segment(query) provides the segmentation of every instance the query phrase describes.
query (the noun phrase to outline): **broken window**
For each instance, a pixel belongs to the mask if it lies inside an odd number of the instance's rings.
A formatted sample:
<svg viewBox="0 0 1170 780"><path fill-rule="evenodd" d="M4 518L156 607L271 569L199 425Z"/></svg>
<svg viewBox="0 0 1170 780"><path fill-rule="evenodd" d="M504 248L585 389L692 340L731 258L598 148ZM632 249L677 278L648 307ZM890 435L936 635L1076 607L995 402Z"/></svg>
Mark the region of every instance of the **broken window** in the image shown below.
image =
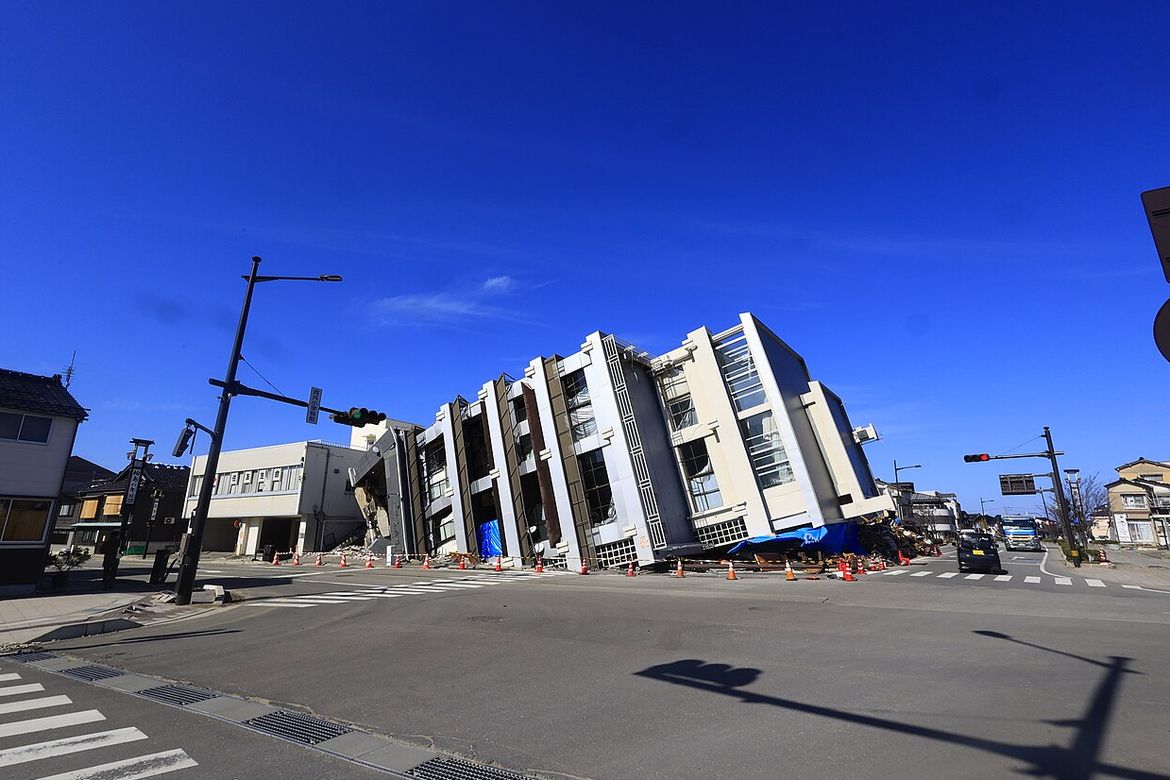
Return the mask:
<svg viewBox="0 0 1170 780"><path fill-rule="evenodd" d="M427 504L431 503L445 496L449 485L446 468L446 454L441 438L438 442L424 450L422 460L422 469L424 474L427 493Z"/></svg>
<svg viewBox="0 0 1170 780"><path fill-rule="evenodd" d="M742 435L761 489L795 481L793 473L771 410L740 420Z"/></svg>
<svg viewBox="0 0 1170 780"><path fill-rule="evenodd" d="M722 499L705 440L699 439L679 446L678 452L694 512L702 512L722 506Z"/></svg>
<svg viewBox="0 0 1170 780"><path fill-rule="evenodd" d="M584 370L580 369L565 376L563 380L566 406L569 419L572 438L574 442L579 441L597 432L597 426L592 407L589 389L585 379Z"/></svg>
<svg viewBox="0 0 1170 780"><path fill-rule="evenodd" d="M607 471L602 450L598 449L581 455L578 459L591 526L595 527L616 521L617 518Z"/></svg>
<svg viewBox="0 0 1170 780"><path fill-rule="evenodd" d="M676 367L661 375L660 382L668 418L673 432L697 424L697 417L683 369Z"/></svg>

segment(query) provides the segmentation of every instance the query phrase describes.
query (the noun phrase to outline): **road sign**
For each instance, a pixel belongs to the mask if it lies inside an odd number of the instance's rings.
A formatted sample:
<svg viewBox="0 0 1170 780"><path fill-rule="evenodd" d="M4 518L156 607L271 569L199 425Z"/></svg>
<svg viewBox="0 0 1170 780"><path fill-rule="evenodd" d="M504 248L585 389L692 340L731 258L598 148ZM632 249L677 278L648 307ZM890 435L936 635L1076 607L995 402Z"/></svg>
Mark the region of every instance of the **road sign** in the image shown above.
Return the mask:
<svg viewBox="0 0 1170 780"><path fill-rule="evenodd" d="M1167 361L1170 361L1170 298L1162 306L1155 318L1153 331L1155 343L1163 356Z"/></svg>
<svg viewBox="0 0 1170 780"><path fill-rule="evenodd" d="M306 422L310 424L317 424L322 397L322 388L312 387L310 391L306 415Z"/></svg>
<svg viewBox="0 0 1170 780"><path fill-rule="evenodd" d="M1166 280L1170 283L1170 186L1158 189L1142 192L1141 197L1143 204Z"/></svg>
<svg viewBox="0 0 1170 780"><path fill-rule="evenodd" d="M999 475L1001 495L1033 495L1037 493L1034 480L1034 475L1028 474Z"/></svg>

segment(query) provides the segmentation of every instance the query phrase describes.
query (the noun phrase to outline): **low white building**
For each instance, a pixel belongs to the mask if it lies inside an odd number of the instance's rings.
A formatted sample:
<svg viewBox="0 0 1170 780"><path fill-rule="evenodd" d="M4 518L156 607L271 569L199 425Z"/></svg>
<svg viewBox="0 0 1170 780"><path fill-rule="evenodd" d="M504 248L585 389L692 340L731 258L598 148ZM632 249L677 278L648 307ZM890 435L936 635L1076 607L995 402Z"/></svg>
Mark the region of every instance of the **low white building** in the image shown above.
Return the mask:
<svg viewBox="0 0 1170 780"><path fill-rule="evenodd" d="M316 441L294 443L222 452L204 534L203 550L232 551L240 555L253 555L270 544L278 551L312 552L330 549L356 534L364 533L365 524L348 480L348 470L364 456L364 450ZM188 520L193 516L206 467L206 456L197 456L193 462L184 515Z"/></svg>

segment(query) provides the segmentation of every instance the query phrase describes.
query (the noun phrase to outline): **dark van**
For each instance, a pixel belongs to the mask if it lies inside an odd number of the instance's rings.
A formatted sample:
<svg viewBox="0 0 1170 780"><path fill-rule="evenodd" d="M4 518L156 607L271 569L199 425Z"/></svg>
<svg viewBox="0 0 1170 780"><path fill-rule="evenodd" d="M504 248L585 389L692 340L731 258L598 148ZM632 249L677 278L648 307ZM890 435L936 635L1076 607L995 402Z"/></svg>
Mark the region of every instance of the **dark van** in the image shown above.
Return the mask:
<svg viewBox="0 0 1170 780"><path fill-rule="evenodd" d="M970 570L990 572L996 573L1000 571L1001 565L995 538L988 534L964 534L959 541L958 554L958 566L961 573Z"/></svg>

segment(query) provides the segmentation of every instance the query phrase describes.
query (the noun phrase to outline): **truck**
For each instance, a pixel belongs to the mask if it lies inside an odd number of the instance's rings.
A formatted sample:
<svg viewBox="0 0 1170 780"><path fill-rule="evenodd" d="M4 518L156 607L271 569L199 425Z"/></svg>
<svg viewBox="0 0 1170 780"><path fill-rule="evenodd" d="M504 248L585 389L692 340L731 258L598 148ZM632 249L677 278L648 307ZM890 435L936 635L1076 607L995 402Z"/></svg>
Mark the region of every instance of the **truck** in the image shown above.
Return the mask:
<svg viewBox="0 0 1170 780"><path fill-rule="evenodd" d="M1020 550L1025 551L1044 551L1040 540L1037 521L1030 517L1009 517L1001 520L1001 529L1006 549L1010 551Z"/></svg>

